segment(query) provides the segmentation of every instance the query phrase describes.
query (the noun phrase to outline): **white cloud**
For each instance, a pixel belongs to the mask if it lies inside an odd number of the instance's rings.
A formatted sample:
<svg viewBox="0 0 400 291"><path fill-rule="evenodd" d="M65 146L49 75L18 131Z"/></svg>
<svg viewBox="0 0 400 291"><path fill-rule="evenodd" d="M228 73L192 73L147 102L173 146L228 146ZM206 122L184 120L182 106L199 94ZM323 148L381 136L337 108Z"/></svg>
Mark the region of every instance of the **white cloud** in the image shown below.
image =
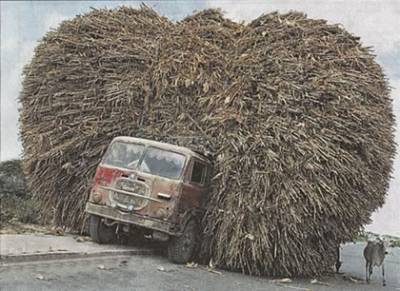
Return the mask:
<svg viewBox="0 0 400 291"><path fill-rule="evenodd" d="M5 160L8 159L15 158L17 153L21 152L21 146L18 137L18 112L18 103L17 101L20 90L21 90L22 72L23 67L29 62L32 57L34 48L37 43L33 41L28 42L23 42L18 48L18 53L17 58L12 67L9 67L7 71L3 70L3 60L2 58L1 91L1 117L2 121L1 142L1 158Z"/></svg>
<svg viewBox="0 0 400 291"><path fill-rule="evenodd" d="M64 15L57 12L51 12L44 20L42 24L42 29L43 31L47 31L51 29L56 29L62 21L66 20L69 18L68 15Z"/></svg>
<svg viewBox="0 0 400 291"><path fill-rule="evenodd" d="M1 51L4 52L6 50L13 50L17 49L19 45L16 37L9 37L1 41Z"/></svg>

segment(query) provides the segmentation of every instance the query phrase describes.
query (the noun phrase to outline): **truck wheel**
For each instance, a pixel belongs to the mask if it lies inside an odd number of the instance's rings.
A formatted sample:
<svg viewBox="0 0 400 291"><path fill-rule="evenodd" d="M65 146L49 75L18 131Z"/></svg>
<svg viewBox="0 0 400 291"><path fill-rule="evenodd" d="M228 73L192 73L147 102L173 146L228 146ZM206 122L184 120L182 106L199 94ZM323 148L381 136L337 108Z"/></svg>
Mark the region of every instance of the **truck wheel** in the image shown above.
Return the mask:
<svg viewBox="0 0 400 291"><path fill-rule="evenodd" d="M98 243L103 244L111 243L115 238L115 229L116 228L105 225L101 218L101 217L93 215L90 216L89 227L89 231L90 235L93 240L94 241Z"/></svg>
<svg viewBox="0 0 400 291"><path fill-rule="evenodd" d="M171 238L168 247L168 256L169 260L175 263L182 264L189 262L194 256L195 250L197 249L198 239L198 233L199 231L198 226L195 220L191 219L187 224L181 236Z"/></svg>

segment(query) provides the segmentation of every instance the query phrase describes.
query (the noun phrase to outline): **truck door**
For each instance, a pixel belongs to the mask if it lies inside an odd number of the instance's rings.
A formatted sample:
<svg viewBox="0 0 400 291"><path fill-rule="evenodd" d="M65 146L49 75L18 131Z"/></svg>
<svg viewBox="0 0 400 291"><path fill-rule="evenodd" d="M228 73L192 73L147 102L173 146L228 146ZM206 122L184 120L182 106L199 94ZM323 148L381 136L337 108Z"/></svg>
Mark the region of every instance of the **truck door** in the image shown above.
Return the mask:
<svg viewBox="0 0 400 291"><path fill-rule="evenodd" d="M208 173L209 168L207 164L199 159L192 157L187 171L183 183L179 209L180 214L183 214L188 211L201 208L204 204L206 193L208 189L208 185L207 181Z"/></svg>

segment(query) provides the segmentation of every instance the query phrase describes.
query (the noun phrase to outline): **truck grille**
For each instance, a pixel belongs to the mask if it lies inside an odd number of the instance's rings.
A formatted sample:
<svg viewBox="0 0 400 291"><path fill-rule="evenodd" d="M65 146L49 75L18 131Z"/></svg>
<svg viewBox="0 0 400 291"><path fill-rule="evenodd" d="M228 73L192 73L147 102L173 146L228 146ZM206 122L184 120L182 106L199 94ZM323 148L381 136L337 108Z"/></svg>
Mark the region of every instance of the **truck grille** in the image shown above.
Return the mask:
<svg viewBox="0 0 400 291"><path fill-rule="evenodd" d="M120 189L129 192L139 195L143 196L147 196L147 189L145 185L128 179L122 178L117 181L115 187L116 189ZM126 207L133 206L134 209L140 208L144 206L147 200L127 194L119 193L114 191L112 194L112 199L116 202Z"/></svg>

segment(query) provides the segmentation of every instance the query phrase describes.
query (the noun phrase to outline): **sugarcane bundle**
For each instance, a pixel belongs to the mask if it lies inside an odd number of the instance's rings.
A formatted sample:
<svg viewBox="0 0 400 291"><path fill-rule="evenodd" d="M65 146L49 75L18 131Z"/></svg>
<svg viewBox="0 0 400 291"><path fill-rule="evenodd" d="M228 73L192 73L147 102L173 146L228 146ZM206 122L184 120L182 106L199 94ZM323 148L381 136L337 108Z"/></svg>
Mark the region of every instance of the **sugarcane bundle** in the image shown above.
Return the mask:
<svg viewBox="0 0 400 291"><path fill-rule="evenodd" d="M394 152L392 108L386 81L380 67L374 61L368 49L361 46L358 38L351 35L337 25L327 25L325 21L307 19L302 13L291 13L284 15L273 13L261 17L250 23L242 34L238 46L236 58L232 61L230 71L236 72L231 86L221 98L225 103L216 107L235 114L222 114L227 122L230 118L234 125L223 130L231 146L220 156L220 177L217 184L222 188L212 196L205 221L211 242L209 249L216 261L225 266L256 274L289 275L312 275L319 274L332 266L335 258L335 245L351 239L361 226L368 223L372 212L383 204L388 185Z"/></svg>
<svg viewBox="0 0 400 291"><path fill-rule="evenodd" d="M83 217L84 202L87 198L87 189L100 157L113 137L119 134L132 135L141 122L140 117L146 98L151 95L150 72L155 61L159 44L158 38L172 26L167 19L161 17L152 10L145 7L140 10L125 8L114 10L95 10L86 15L77 17L70 21L66 21L56 30L49 32L35 50L35 55L30 65L26 66L21 97L22 109L20 118L22 143L24 148L24 163L30 186L35 192L43 207L43 215L45 219L53 218L56 223L76 227L82 223Z"/></svg>
<svg viewBox="0 0 400 291"><path fill-rule="evenodd" d="M214 158L214 178L203 226L202 258L213 259L219 266L252 274L304 276L320 274L334 263L336 245L353 238L362 225L368 222L373 211L383 204L389 181L394 153L392 103L385 78L369 49L361 46L359 39L337 25L330 25L322 20L313 20L298 12L265 14L248 24L238 24L226 19L216 10L203 11L174 24L145 6L138 10L127 8L112 10L97 10L64 23L56 30L48 33L37 48L31 64L26 67L21 100L21 135L24 148L24 164L30 187L41 203L43 216L59 224L74 228L82 227L84 219L83 210L95 168L110 140L121 134L156 139L210 152Z"/></svg>

